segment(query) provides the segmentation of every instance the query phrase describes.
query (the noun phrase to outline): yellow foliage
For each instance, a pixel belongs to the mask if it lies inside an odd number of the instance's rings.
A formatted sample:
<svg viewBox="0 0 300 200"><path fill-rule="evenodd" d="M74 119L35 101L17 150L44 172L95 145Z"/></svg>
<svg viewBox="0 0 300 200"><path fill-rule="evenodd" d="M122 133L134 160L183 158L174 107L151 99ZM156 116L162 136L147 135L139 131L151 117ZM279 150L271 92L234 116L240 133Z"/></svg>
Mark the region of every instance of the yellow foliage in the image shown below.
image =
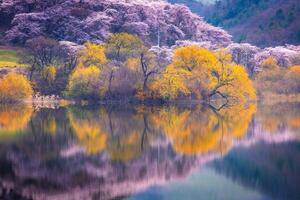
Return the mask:
<svg viewBox="0 0 300 200"><path fill-rule="evenodd" d="M7 67L15 68L13 67L29 67L27 66L29 65L20 63L20 58L19 53L21 53L21 51L17 50L10 49L9 47L7 48L3 47L5 48L0 48L0 68L4 67L8 68Z"/></svg>
<svg viewBox="0 0 300 200"><path fill-rule="evenodd" d="M28 65L26 64L22 64L14 62L8 61L0 61L0 68L5 67L13 68L16 67L28 67Z"/></svg>
<svg viewBox="0 0 300 200"><path fill-rule="evenodd" d="M216 114L210 110L204 110L201 112L197 112L201 109L194 109L197 111L186 111L180 112L178 109L174 108L167 109L160 111L159 116L154 118L155 123L162 127L163 131L170 140L175 151L182 154L191 155L204 154L213 151L221 152L223 155L224 151L229 150L233 140L242 138L247 132L248 127L256 110L256 106L252 105L245 107L241 105L237 105L229 109L224 110L218 114Z"/></svg>
<svg viewBox="0 0 300 200"><path fill-rule="evenodd" d="M267 94L295 94L300 93L300 66L295 65L297 66L290 66L290 67L286 69L278 67L270 69L264 70L258 74L255 82L256 86L262 95L267 96Z"/></svg>
<svg viewBox="0 0 300 200"><path fill-rule="evenodd" d="M141 153L141 146L138 141L141 141L142 133L134 131L128 134L122 135L121 134L120 138L113 140L110 144L108 148L110 155L111 160L118 161L128 161L133 160L133 159L138 157Z"/></svg>
<svg viewBox="0 0 300 200"><path fill-rule="evenodd" d="M100 124L92 118L91 118L87 116L84 119L76 117L72 112L69 112L68 115L69 116L70 124L78 140L79 144L81 144L85 149L87 154L91 155L101 153L106 147L107 137L107 133L103 131L103 130Z"/></svg>
<svg viewBox="0 0 300 200"><path fill-rule="evenodd" d="M32 107L24 105L20 105L16 106L12 106L14 107L8 106L1 106L0 109L0 139L15 136L18 132L22 131L26 128L29 121L32 115L33 111Z"/></svg>
<svg viewBox="0 0 300 200"><path fill-rule="evenodd" d="M256 91L253 85L252 81L249 77L244 67L239 65L234 64L230 65L225 65L227 66L224 70L220 79L220 83L225 82L228 80L230 80L229 84L224 86L219 89L220 92L230 96L236 99L241 102L252 101L256 99ZM218 85L218 81L215 81L215 86L212 87L217 87Z"/></svg>
<svg viewBox="0 0 300 200"><path fill-rule="evenodd" d="M194 90L192 91L199 94L202 89L208 87L210 77L210 73L217 64L217 59L213 53L206 49L195 46L187 46L185 47L181 47L175 50L174 53L172 65L176 68L180 69L185 70L190 73L190 77L186 81L190 90Z"/></svg>
<svg viewBox="0 0 300 200"><path fill-rule="evenodd" d="M87 111L77 110L68 113L69 118L72 129L80 145L82 145L88 154L95 154L106 151L112 161L130 161L140 156L145 149L159 138L165 136L172 146L175 152L179 154L190 155L206 154L211 152L223 154L230 150L235 141L243 138L247 132L250 123L256 110L256 105L252 104L246 106L240 104L229 108L214 112L214 111L205 107L196 107L192 109L182 109L174 107L154 108L138 107L136 112L124 113L119 113L114 111L108 114L104 109L98 110Z"/></svg>
<svg viewBox="0 0 300 200"><path fill-rule="evenodd" d="M295 65L297 66L292 66L288 68L287 73L285 77L286 80L290 82L289 83L295 87L300 86L300 65Z"/></svg>
<svg viewBox="0 0 300 200"><path fill-rule="evenodd" d="M57 125L55 117L51 116L53 117L47 118L46 122L45 120L44 128L45 132L46 132L52 135L55 135L57 130Z"/></svg>
<svg viewBox="0 0 300 200"><path fill-rule="evenodd" d="M139 69L140 61L138 58L128 58L125 64L125 66L129 69L133 71L137 71Z"/></svg>
<svg viewBox="0 0 300 200"><path fill-rule="evenodd" d="M299 75L300 73L300 65L297 65L289 67L289 72L292 73Z"/></svg>
<svg viewBox="0 0 300 200"><path fill-rule="evenodd" d="M101 72L100 69L95 66L90 66L85 68L79 67L76 68L69 78L69 80L67 88L67 94L70 96L77 98L84 98L95 97L95 98L99 97L105 93L106 92L101 80L100 79Z"/></svg>
<svg viewBox="0 0 300 200"><path fill-rule="evenodd" d="M7 102L5 103L17 102L21 101L32 96L33 91L29 81L24 75L23 75L12 73L7 74L4 78L0 79L0 102Z"/></svg>
<svg viewBox="0 0 300 200"><path fill-rule="evenodd" d="M244 67L233 63L231 54L222 49L216 52L212 52L206 49L195 46L188 46L176 49L174 53L172 65L177 69L185 70L188 73L183 82L190 91L198 96L201 95L206 98L218 94L227 99L234 99L240 101L255 100L256 96L256 92L250 79Z"/></svg>
<svg viewBox="0 0 300 200"><path fill-rule="evenodd" d="M247 106L243 104L236 104L228 109L224 109L220 111L219 112L225 122L223 129L225 126L226 131L234 137L238 139L242 138L245 135L249 125L252 120L254 113L256 113L256 104L251 104Z"/></svg>
<svg viewBox="0 0 300 200"><path fill-rule="evenodd" d="M49 82L47 83L51 83L55 81L57 72L56 69L57 68L53 65L49 65L51 66L47 66L43 71L43 74L42 74L45 80L46 79Z"/></svg>
<svg viewBox="0 0 300 200"><path fill-rule="evenodd" d="M300 128L300 116L295 116L297 117L292 117L288 118L287 123L290 127L295 128Z"/></svg>
<svg viewBox="0 0 300 200"><path fill-rule="evenodd" d="M79 62L79 66L87 67L91 66L95 66L99 68L102 68L104 64L108 63L107 62L107 59L105 53L105 47L102 45L95 44L90 42L88 42L84 44L85 48L80 52Z"/></svg>
<svg viewBox="0 0 300 200"><path fill-rule="evenodd" d="M143 90L139 88L139 89L136 90L135 97L140 100L143 101L149 98L151 98L151 95L147 92L146 92Z"/></svg>
<svg viewBox="0 0 300 200"><path fill-rule="evenodd" d="M162 97L166 99L175 99L177 98L179 94L187 95L190 94L190 90L188 88L185 83L185 77L189 75L190 73L182 69L175 69L173 65L169 65L165 70L160 77L159 77L151 84L150 88L154 93L158 93L158 96Z"/></svg>
<svg viewBox="0 0 300 200"><path fill-rule="evenodd" d="M74 134L78 140L78 143L83 146L87 154L91 155L100 153L106 150L111 160L118 161L129 161L139 156L142 152L141 148L142 134L144 126L140 126L143 121L142 115L136 114L137 115L129 114L127 120L125 120L123 115L120 116L113 113L108 114L105 109L95 110L70 109L68 113L68 117Z"/></svg>
<svg viewBox="0 0 300 200"><path fill-rule="evenodd" d="M212 131L212 125L214 125L214 121L208 121L207 125L203 127L203 123L198 123L195 119L191 119L191 115L190 111L186 111L182 113L180 113L173 108L173 110L166 112L162 112L160 116L160 120L162 121L163 125L164 132L170 140L174 149L177 153L181 153L187 155L193 155L205 153L216 149L216 147L221 136Z"/></svg>
<svg viewBox="0 0 300 200"><path fill-rule="evenodd" d="M220 49L214 52L214 53L218 60L221 64L225 64L232 63L233 59L232 60L232 55L225 49Z"/></svg>
<svg viewBox="0 0 300 200"><path fill-rule="evenodd" d="M113 59L115 59L119 61L125 61L130 57L135 56L136 53L142 50L143 46L143 42L136 36L131 34L125 33L115 33L110 36L106 44L106 51L109 56Z"/></svg>
<svg viewBox="0 0 300 200"><path fill-rule="evenodd" d="M274 57L270 56L269 57L262 61L261 66L263 70L274 70L279 68L277 60Z"/></svg>
<svg viewBox="0 0 300 200"><path fill-rule="evenodd" d="M199 46L187 46L185 47L181 47L177 49L174 51L173 62L174 66L180 68L190 71L190 72L194 70L198 71L201 74L205 73L208 69L216 65L217 61L217 60L213 53L206 49L198 47Z"/></svg>

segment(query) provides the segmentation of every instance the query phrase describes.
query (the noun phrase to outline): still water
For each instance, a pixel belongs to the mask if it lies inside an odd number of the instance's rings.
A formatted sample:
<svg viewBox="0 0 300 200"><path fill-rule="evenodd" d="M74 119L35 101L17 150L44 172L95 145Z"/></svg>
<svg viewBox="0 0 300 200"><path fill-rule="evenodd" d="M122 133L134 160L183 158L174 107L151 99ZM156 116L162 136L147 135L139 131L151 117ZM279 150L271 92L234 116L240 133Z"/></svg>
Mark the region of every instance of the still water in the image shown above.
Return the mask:
<svg viewBox="0 0 300 200"><path fill-rule="evenodd" d="M287 104L234 106L218 110L204 106L186 106L151 107L141 106L134 107L126 106L77 107L76 106L56 108L35 108L28 106L0 107L0 199L36 199L40 200L95 199L124 199L135 200L139 199L204 200L262 200L277 199L300 200L300 104Z"/></svg>

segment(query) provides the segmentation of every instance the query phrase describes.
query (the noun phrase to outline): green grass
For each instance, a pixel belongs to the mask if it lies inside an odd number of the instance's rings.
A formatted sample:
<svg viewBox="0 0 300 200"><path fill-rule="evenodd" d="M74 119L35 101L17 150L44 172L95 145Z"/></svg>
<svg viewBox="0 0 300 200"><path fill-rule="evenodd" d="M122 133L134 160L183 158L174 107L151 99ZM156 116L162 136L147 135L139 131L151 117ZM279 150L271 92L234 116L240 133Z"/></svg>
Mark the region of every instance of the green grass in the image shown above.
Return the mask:
<svg viewBox="0 0 300 200"><path fill-rule="evenodd" d="M3 67L26 67L26 65L24 64L20 64L20 59L19 54L17 50L3 48L2 50L0 47L0 68Z"/></svg>

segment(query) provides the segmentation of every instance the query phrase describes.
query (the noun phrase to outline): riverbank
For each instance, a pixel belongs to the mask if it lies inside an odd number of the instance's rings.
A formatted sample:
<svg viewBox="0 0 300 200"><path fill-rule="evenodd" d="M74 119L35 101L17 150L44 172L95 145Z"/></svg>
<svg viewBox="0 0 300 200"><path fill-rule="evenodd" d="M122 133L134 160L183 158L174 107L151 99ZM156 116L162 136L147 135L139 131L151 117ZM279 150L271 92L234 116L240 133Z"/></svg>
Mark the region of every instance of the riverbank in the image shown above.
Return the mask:
<svg viewBox="0 0 300 200"><path fill-rule="evenodd" d="M263 103L264 104L271 104L269 105L280 103L287 103L300 102L300 93L292 94L287 94L269 93L270 92L262 94L259 98L259 102Z"/></svg>

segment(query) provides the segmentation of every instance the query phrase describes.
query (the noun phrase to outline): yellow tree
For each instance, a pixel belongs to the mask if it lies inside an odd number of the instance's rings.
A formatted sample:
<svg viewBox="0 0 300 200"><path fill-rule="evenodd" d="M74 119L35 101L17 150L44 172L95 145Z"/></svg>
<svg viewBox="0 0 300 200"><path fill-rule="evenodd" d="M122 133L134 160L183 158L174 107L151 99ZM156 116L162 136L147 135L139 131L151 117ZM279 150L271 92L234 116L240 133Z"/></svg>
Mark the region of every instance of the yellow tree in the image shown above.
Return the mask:
<svg viewBox="0 0 300 200"><path fill-rule="evenodd" d="M193 72L198 70L200 72L205 73L205 69L207 69L217 64L217 60L213 53L206 49L193 45L191 46L182 47L175 49L173 59L173 63L176 67L184 69L188 71ZM203 70L200 69L203 68Z"/></svg>
<svg viewBox="0 0 300 200"><path fill-rule="evenodd" d="M243 66L233 63L231 54L226 51L226 50L222 49L215 52L214 53L218 61L215 66L212 67L210 73L211 74L210 79L209 93L209 97L213 97L216 95L218 95L225 99L227 102L231 100L244 101L251 101L256 99L256 92L254 88L251 80L246 70Z"/></svg>
<svg viewBox="0 0 300 200"><path fill-rule="evenodd" d="M83 99L98 99L105 94L106 90L104 86L103 80L100 79L101 71L100 69L93 65L85 68L81 67L77 67L71 75L70 75L66 93L69 96L76 98Z"/></svg>
<svg viewBox="0 0 300 200"><path fill-rule="evenodd" d="M125 33L115 33L110 36L106 42L105 47L105 51L106 55L110 60L109 64L109 68L106 69L104 73L108 80L108 94L112 95L112 89L113 81L115 78L115 72L119 71L124 64L123 63L127 61L130 57L135 57L139 56L137 52L143 47L143 42L136 36L131 34Z"/></svg>
<svg viewBox="0 0 300 200"><path fill-rule="evenodd" d="M88 42L84 44L85 48L79 53L79 66L88 67L92 65L97 67L100 68L101 68L106 64L107 60L105 53L105 47L102 45L96 44L89 42Z"/></svg>
<svg viewBox="0 0 300 200"><path fill-rule="evenodd" d="M51 84L52 83L55 81L57 73L56 67L54 65L50 65L46 67L45 67L43 71L43 76L46 81L47 79L47 82Z"/></svg>
<svg viewBox="0 0 300 200"><path fill-rule="evenodd" d="M122 62L126 61L129 57L133 57L138 54L137 53L144 45L140 38L134 35L126 33L115 33L110 36L107 41L106 46L106 52L109 58L118 61Z"/></svg>
<svg viewBox="0 0 300 200"><path fill-rule="evenodd" d="M115 66L115 70L119 67L123 66L123 62L130 69L136 72L139 77L141 77L141 85L138 86L138 89L142 89L141 93L145 93L148 89L148 85L149 81L153 76L161 71L161 67L157 62L156 55L147 48L141 40L137 36L126 33L117 33L111 35L107 41L106 48L106 52L108 57L113 60L116 61ZM112 71L109 80L113 79L113 69Z"/></svg>
<svg viewBox="0 0 300 200"><path fill-rule="evenodd" d="M138 89L142 89L141 93L145 93L148 91L149 87L149 83L151 78L160 73L163 69L157 62L155 54L149 51L149 49L145 47L143 47L140 51L138 56L136 57L132 57L127 60L126 65L128 68L136 72L139 77L141 77L141 84L139 84Z"/></svg>
<svg viewBox="0 0 300 200"><path fill-rule="evenodd" d="M19 102L23 100L32 96L33 92L31 85L29 81L24 75L13 73L9 73L9 74L0 79L0 102L9 103Z"/></svg>
<svg viewBox="0 0 300 200"><path fill-rule="evenodd" d="M261 64L261 68L264 70L274 70L278 68L279 67L278 62L274 57L270 56L269 57L262 61Z"/></svg>
<svg viewBox="0 0 300 200"><path fill-rule="evenodd" d="M172 63L174 66L176 68L185 70L191 74L187 81L188 86L192 92L198 96L200 96L203 91L207 89L209 85L210 73L213 67L217 65L217 60L213 53L206 49L196 46L192 45L192 46L181 47L175 50Z"/></svg>
<svg viewBox="0 0 300 200"><path fill-rule="evenodd" d="M214 52L208 50L197 46L187 46L185 47L181 47L175 50L172 64L175 69L185 70L188 75L185 79L185 83L191 92L198 97L201 96L206 99L210 100L211 98L215 98L219 96L228 102L230 99L247 100L252 100L256 98L256 94L252 82L249 78L247 73L243 66L238 65L232 62L231 55L224 50L221 50Z"/></svg>
<svg viewBox="0 0 300 200"><path fill-rule="evenodd" d="M260 67L262 71L257 74L255 78L255 83L256 87L258 90L262 95L268 92L273 92L278 93L276 92L280 91L283 86L282 82L285 71L279 67L277 60L273 57L271 56L262 61Z"/></svg>
<svg viewBox="0 0 300 200"><path fill-rule="evenodd" d="M184 70L180 69L175 69L173 65L169 65L161 74L161 75L157 77L153 83L152 83L150 88L153 93L158 95L158 97L161 97L166 99L173 100L177 98L180 94L187 95L191 93L188 87L186 86L185 81L185 77L190 75L190 73Z"/></svg>

